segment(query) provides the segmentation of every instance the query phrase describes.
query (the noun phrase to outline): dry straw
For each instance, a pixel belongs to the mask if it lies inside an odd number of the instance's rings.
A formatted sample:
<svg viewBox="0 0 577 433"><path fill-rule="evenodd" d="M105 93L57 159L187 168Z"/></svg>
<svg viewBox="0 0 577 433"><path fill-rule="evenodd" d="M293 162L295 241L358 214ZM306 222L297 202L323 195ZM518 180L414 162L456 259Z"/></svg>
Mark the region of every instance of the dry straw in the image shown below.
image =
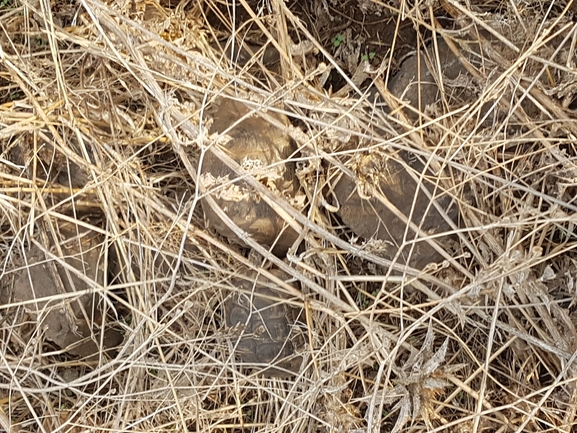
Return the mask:
<svg viewBox="0 0 577 433"><path fill-rule="evenodd" d="M576 418L575 244L576 112L576 11L572 1L529 2L327 1L298 2L132 1L83 0L66 2L0 0L0 429L11 432L235 431L442 432L573 432ZM223 306L238 290L234 283L246 268L257 270L279 286L279 301L303 309L294 331L300 334L303 365L293 378L266 378L240 367L233 353L235 331L224 325ZM211 133L211 116L221 97L243 102L252 114L284 130L299 148L292 156L303 196L302 207L264 187L218 145L227 139ZM200 200L215 204L198 180L205 154L214 153L301 235L286 257L277 257L246 234L218 206L214 209L248 247L241 247L216 234L205 222ZM360 191L388 207L407 226L399 254L385 255L385 241L359 238L342 224L333 192L340 178L354 178ZM445 233L428 233L374 187L391 175L374 162L394 158L416 182L437 185L428 207L439 212L448 227ZM35 257L46 259L46 276L36 298L18 299L13 296ZM393 90L398 71L410 61L436 85L432 102L414 79L400 93ZM441 262L418 269L403 264L424 242L441 255ZM58 338L86 330L84 344L75 336L71 347L59 347ZM438 204L444 196L459 209L454 220ZM67 281L59 293L42 292L52 279ZM402 153L420 161L429 171L412 171ZM370 23L379 23L383 40L370 40ZM78 253L95 256L91 266L78 266ZM288 127L270 113L285 113L292 122ZM286 282L270 271L275 266L288 273ZM54 328L73 323L67 334ZM451 235L450 249L442 240Z"/></svg>

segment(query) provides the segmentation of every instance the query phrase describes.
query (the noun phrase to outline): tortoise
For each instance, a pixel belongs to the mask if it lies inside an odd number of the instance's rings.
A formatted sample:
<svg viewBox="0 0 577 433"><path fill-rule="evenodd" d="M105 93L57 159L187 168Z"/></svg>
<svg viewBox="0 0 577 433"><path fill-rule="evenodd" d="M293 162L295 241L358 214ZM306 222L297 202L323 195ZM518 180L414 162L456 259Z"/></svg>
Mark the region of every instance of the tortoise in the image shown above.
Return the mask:
<svg viewBox="0 0 577 433"><path fill-rule="evenodd" d="M67 221L54 221L57 228L53 236L45 236L48 241L43 248L34 244L27 250L24 258L25 266L22 267L11 291L5 292L0 289L0 303L6 305L13 301L17 303L22 302L31 318L36 321L36 328L43 331L39 334L68 353L89 360L96 360L105 349L110 355L115 355L117 346L121 343L123 338L119 330L107 325L101 329L97 324L103 324L102 315L106 313L102 301L97 293L91 293L95 283L101 286L104 282L104 267L102 263L102 252L105 242L103 235L82 225ZM80 277L66 268L71 268L85 277ZM77 292L78 296L70 296Z"/></svg>
<svg viewBox="0 0 577 433"><path fill-rule="evenodd" d="M280 291L274 283L255 271L246 269L242 273L243 275L235 278L232 283L239 289L225 303L225 319L227 327L232 330L231 344L235 357L239 359L243 367L257 370L260 375L271 377L288 377L294 375L298 370L302 362L302 357L295 354L295 347L302 343L298 330L293 331L302 311L288 303L289 297L285 292ZM272 274L284 280L289 279L285 273L276 268L271 270Z"/></svg>
<svg viewBox="0 0 577 433"><path fill-rule="evenodd" d="M443 257L427 240L423 240L421 234L432 235L451 232L452 228L443 213L451 220L455 221L457 217L457 209L448 195L442 193L441 188L435 184L435 176L418 160L405 151L395 155L372 155L361 156L359 171L371 170L365 166L370 165L371 169L379 172L380 176L370 182L373 192L363 192L360 180L343 175L335 184L334 193L339 203L339 215L343 222L358 236L365 239L378 239L384 241L382 252L388 259L420 269L424 268L430 263L442 261ZM440 238L442 246L447 247L451 242L453 236L447 235ZM414 223L418 230L413 230L408 222ZM431 199L437 196L436 200L438 209ZM420 176L421 172L427 175Z"/></svg>
<svg viewBox="0 0 577 433"><path fill-rule="evenodd" d="M298 188L295 175L295 164L287 160L296 150L296 146L285 132L257 116L249 116L249 110L240 102L228 99L221 102L214 116L211 131L221 134L225 133L229 138L224 150L249 174L253 175L277 195L289 199L295 198ZM235 224L260 244L270 247L276 255L283 257L298 237L297 233L253 190L213 153L207 152L201 166L201 181L206 189L210 192L217 205L222 208ZM216 231L230 240L239 244L245 244L217 214L207 201L203 199L202 204L206 219ZM269 114L284 126L290 124L286 116L275 113Z"/></svg>
<svg viewBox="0 0 577 433"><path fill-rule="evenodd" d="M417 156L407 151L399 151L394 153L374 152L364 155L357 154L356 174L353 178L343 173L335 183L333 191L339 203L338 216L358 236L365 239L376 239L384 241L383 253L386 257L399 263L422 269L428 264L441 261L444 257L427 240L419 239L424 236L435 236L435 241L445 250L453 241L451 222L456 222L458 218L458 208L437 182L438 175L445 176L443 172L434 174ZM467 70L442 39L437 39L437 51L432 44L424 50L406 59L388 84L388 92L409 104L404 111L409 119L416 121L419 113L440 101L441 95L436 80L436 52L443 68L443 79L454 80L461 75L467 75ZM472 95L467 88L458 93L454 92L444 97L455 104L471 99ZM369 97L374 100L378 93L374 88L369 90ZM361 191L363 180L367 181L370 192ZM390 111L386 105L378 104L386 112ZM409 222L418 227L417 231L413 230Z"/></svg>

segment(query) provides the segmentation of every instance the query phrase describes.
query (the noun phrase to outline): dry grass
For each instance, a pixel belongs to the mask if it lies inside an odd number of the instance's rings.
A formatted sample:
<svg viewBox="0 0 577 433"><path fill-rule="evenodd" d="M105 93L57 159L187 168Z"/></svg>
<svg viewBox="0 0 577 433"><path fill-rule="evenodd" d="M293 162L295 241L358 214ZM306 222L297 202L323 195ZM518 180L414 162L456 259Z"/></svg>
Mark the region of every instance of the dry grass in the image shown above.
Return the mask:
<svg viewBox="0 0 577 433"><path fill-rule="evenodd" d="M395 7L359 2L381 11L389 26L419 25L419 44L435 32L466 62L474 98L458 103L459 82L443 82L444 98L417 115L386 91L386 79L397 70L405 46L396 40L368 73L361 62L356 75L347 70L345 50L336 51L328 25L312 28L299 20L315 9L319 23L336 9L332 2L313 2L302 10L279 0L269 0L261 10L247 0L238 1L238 25L231 25L231 10L213 0L187 2L173 9L147 1L103 3L97 0L62 2L0 1L0 290L9 293L33 245L46 249L64 221L75 221L100 233L103 265L113 268L102 282L86 279L104 314L97 327L117 330L124 337L117 353L79 359L46 341L22 302L0 304L0 428L11 432L152 431L360 431L511 432L575 431L577 403L575 305L576 142L576 27L572 2L480 2L470 9L456 2L397 1ZM213 148L229 164L235 164L213 145L217 138L209 134L212 104L220 94L246 101L249 108L284 111L294 123L287 131L298 144L298 176L309 201L302 214L251 178L247 179L303 236L303 249L281 260L249 239L251 255L206 228L199 202L202 195L196 182L198 161ZM361 156L390 149L407 150L450 176L439 177L439 186L459 204L458 246L442 265L419 271L383 259L378 241L362 242L337 222L327 189L342 172L352 174ZM286 286L293 304L303 307L304 363L299 376L289 379L266 379L237 369L222 314L223 301L235 291L231 281L242 266L258 269L270 261L300 281L300 291ZM258 56L241 63L210 42L233 34L236 49L250 36L281 52L276 68ZM361 86L363 76L372 77L394 113L373 110ZM80 185L58 183L59 173L77 169L87 176ZM348 86L331 97L322 87L329 73ZM373 173L353 173L370 184Z"/></svg>

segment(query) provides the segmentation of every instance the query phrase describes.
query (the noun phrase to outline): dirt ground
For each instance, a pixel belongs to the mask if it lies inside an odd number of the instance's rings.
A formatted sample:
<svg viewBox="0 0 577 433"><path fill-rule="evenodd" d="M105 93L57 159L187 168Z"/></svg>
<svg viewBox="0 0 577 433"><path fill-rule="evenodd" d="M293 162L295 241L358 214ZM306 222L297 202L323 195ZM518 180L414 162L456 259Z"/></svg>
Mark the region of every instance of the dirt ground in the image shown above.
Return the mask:
<svg viewBox="0 0 577 433"><path fill-rule="evenodd" d="M570 1L475 1L367 0L261 1L73 0L66 2L4 0L0 6L0 430L12 432L156 431L383 432L577 432L576 190L577 5ZM247 312L256 305L260 316L252 322Z"/></svg>

